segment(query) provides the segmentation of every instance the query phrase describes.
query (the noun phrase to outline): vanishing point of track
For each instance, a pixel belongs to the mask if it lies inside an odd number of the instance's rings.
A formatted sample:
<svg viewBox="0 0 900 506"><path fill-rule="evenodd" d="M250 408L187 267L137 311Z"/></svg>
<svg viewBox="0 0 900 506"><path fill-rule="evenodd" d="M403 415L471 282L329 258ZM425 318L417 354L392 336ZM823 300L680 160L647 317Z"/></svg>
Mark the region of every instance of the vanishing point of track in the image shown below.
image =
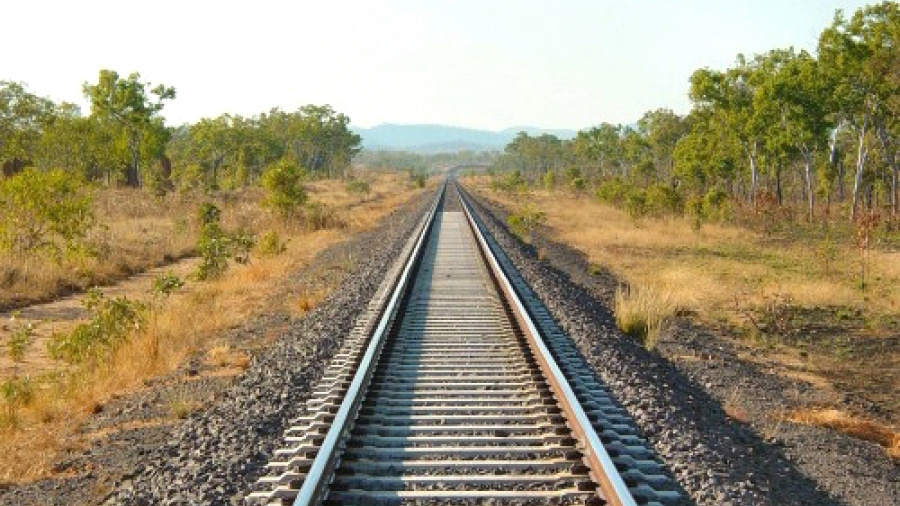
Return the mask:
<svg viewBox="0 0 900 506"><path fill-rule="evenodd" d="M666 504L679 498L628 419L606 391L492 241L454 182L445 184L404 253L405 260L397 264L309 400L304 414L286 433L285 448L278 450L248 504L280 505L349 504L608 504L613 505Z"/></svg>

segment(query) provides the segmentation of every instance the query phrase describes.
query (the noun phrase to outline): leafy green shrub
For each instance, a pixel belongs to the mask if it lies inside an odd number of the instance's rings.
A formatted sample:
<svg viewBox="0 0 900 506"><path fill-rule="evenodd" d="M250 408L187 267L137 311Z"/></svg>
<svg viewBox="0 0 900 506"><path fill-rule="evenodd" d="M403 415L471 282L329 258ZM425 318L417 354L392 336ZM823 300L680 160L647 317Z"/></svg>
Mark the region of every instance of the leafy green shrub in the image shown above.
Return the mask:
<svg viewBox="0 0 900 506"><path fill-rule="evenodd" d="M555 189L556 185L556 178L555 173L552 169L548 169L545 173L543 177L543 185L546 190L551 191Z"/></svg>
<svg viewBox="0 0 900 506"><path fill-rule="evenodd" d="M700 230L705 219L703 208L703 197L691 196L685 203L685 213L690 220L692 228L696 231Z"/></svg>
<svg viewBox="0 0 900 506"><path fill-rule="evenodd" d="M668 185L658 184L654 184L647 188L646 193L646 202L647 208L650 213L658 216L663 215L681 215L684 208L683 199L676 189Z"/></svg>
<svg viewBox="0 0 900 506"><path fill-rule="evenodd" d="M282 254L286 251L286 243L282 241L277 231L271 230L263 234L257 245L257 250L260 255L265 256L274 256Z"/></svg>
<svg viewBox="0 0 900 506"><path fill-rule="evenodd" d="M10 322L12 329L12 333L7 343L9 357L13 362L17 364L23 360L26 352L32 343L34 338L34 324L30 323L23 325L18 324L16 320L19 314L18 312L14 312L10 318Z"/></svg>
<svg viewBox="0 0 900 506"><path fill-rule="evenodd" d="M530 242L533 229L546 221L546 213L539 210L531 204L526 204L519 213L510 214L507 218L507 223L511 232L521 240L526 242Z"/></svg>
<svg viewBox="0 0 900 506"><path fill-rule="evenodd" d="M613 178L605 181L599 186L596 192L596 195L599 200L606 203L616 205L621 205L630 189L630 186L620 178Z"/></svg>
<svg viewBox="0 0 900 506"><path fill-rule="evenodd" d="M702 207L704 216L709 219L717 221L727 221L731 215L731 201L728 193L717 188L713 188L708 191L704 197Z"/></svg>
<svg viewBox="0 0 900 506"><path fill-rule="evenodd" d="M410 171L410 178L414 185L418 188L424 188L427 180L427 176L421 172L416 172Z"/></svg>
<svg viewBox="0 0 900 506"><path fill-rule="evenodd" d="M526 191L529 186L518 169L513 171L508 172L501 176L493 177L490 184L491 189L512 194L520 193Z"/></svg>
<svg viewBox="0 0 900 506"><path fill-rule="evenodd" d="M0 250L11 251L21 254L29 254L39 251L45 251L58 258L65 252L84 251L84 238L94 223L93 197L89 189L77 175L61 170L42 171L34 168L28 168L12 177L0 181Z"/></svg>
<svg viewBox="0 0 900 506"><path fill-rule="evenodd" d="M267 193L265 204L273 208L285 219L295 216L307 201L308 197L304 183L306 179L306 171L294 162L286 159L282 159L272 165L262 174L262 185Z"/></svg>
<svg viewBox="0 0 900 506"><path fill-rule="evenodd" d="M168 271L165 273L161 274L154 279L152 289L154 293L166 296L183 287L185 283L184 280L176 275L172 271Z"/></svg>
<svg viewBox="0 0 900 506"><path fill-rule="evenodd" d="M140 328L146 321L148 309L142 302L129 300L125 297L108 298L97 289L90 289L85 297L84 304L90 315L90 320L75 327L71 332L54 336L48 346L51 356L74 364L94 362L113 350L128 337L131 332Z"/></svg>
<svg viewBox="0 0 900 506"><path fill-rule="evenodd" d="M625 210L632 219L639 219L645 216L648 212L647 199L647 193L645 190L638 188L632 188L625 194L624 205Z"/></svg>
<svg viewBox="0 0 900 506"><path fill-rule="evenodd" d="M203 203L197 213L202 227L198 246L201 256L201 263L195 274L197 279L204 280L217 277L224 273L228 266L228 260L233 259L240 264L248 263L251 251L255 243L255 238L250 232L242 230L232 233L225 231L221 225L221 212L218 207L211 203Z"/></svg>
<svg viewBox="0 0 900 506"><path fill-rule="evenodd" d="M34 393L33 385L28 377L23 377L15 376L0 382L0 398L2 398L4 403L4 409L0 417L0 426L13 427L18 426L19 418L19 410L30 403L33 397Z"/></svg>

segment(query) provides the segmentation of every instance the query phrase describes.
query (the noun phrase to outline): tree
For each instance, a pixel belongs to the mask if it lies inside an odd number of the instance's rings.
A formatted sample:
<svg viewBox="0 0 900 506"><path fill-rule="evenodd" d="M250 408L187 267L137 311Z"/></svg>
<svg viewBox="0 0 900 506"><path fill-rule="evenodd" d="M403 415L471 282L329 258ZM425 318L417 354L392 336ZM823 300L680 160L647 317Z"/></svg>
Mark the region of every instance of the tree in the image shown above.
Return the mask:
<svg viewBox="0 0 900 506"><path fill-rule="evenodd" d="M831 26L821 33L818 49L821 65L832 83L831 106L837 125L847 125L855 131L857 137L856 164L852 199L851 220L855 219L869 150L868 140L873 132L881 144L884 161L891 169L892 179L891 198L893 215L897 213L897 178L896 147L898 131L897 122L900 105L897 98L900 93L900 56L897 49L900 45L900 8L896 2L888 1L860 9L848 21L839 10Z"/></svg>
<svg viewBox="0 0 900 506"><path fill-rule="evenodd" d="M274 209L285 219L292 217L307 202L307 194L304 184L306 176L306 171L291 160L283 159L271 166L263 173L262 184L267 193L266 204Z"/></svg>
<svg viewBox="0 0 900 506"><path fill-rule="evenodd" d="M124 168L124 177L126 185L138 188L141 184L140 167L146 156L155 154L153 149L148 149L148 143L158 146L158 140L164 136L160 130L165 128L158 115L164 106L164 101L176 98L175 88L159 85L149 90L150 84L141 82L139 73L132 73L126 78L121 78L117 72L105 69L100 71L97 84L93 85L85 83L83 87L84 95L91 101L91 117L110 129L115 134L111 148L118 153Z"/></svg>
<svg viewBox="0 0 900 506"><path fill-rule="evenodd" d="M23 84L4 81L0 81L0 164L3 164L4 171L8 176L20 170L30 162L34 156L45 124L52 114L53 104L50 100L36 96L28 92Z"/></svg>

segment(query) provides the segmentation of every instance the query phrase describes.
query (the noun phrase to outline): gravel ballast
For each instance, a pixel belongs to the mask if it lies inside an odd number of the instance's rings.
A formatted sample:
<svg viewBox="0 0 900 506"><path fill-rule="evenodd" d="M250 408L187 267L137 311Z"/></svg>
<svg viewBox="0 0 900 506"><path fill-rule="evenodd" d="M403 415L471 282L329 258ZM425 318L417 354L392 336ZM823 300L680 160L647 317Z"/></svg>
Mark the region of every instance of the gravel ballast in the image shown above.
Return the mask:
<svg viewBox="0 0 900 506"><path fill-rule="evenodd" d="M583 255L547 240L541 240L541 261L534 246L525 245L509 233L502 220L508 214L501 208L481 203L475 205L487 227L528 283L575 342L579 350L635 420L665 464L697 505L877 505L899 504L897 467L879 446L824 429L786 423L775 428L777 434L764 436L749 425L727 417L721 399L740 385L741 395L760 403L759 409L780 409L770 401L803 387L764 373L736 359L723 343L690 328L687 337L696 355L706 357L701 367L681 368L618 332L609 305L612 278L607 274L592 276Z"/></svg>

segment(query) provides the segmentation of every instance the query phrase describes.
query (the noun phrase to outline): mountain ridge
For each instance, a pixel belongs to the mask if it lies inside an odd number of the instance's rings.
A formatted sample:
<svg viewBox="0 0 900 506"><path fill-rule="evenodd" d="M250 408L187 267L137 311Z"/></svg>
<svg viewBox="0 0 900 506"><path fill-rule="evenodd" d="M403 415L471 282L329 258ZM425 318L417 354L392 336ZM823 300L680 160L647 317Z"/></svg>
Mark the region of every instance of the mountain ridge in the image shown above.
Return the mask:
<svg viewBox="0 0 900 506"><path fill-rule="evenodd" d="M531 135L551 134L566 140L576 136L576 130L560 129L553 129L525 126L512 127L497 131L438 124L406 124L384 123L369 128L351 127L353 131L361 136L364 149L375 150L400 150L431 153L444 152L455 152L463 150L485 151L502 150L521 130Z"/></svg>

